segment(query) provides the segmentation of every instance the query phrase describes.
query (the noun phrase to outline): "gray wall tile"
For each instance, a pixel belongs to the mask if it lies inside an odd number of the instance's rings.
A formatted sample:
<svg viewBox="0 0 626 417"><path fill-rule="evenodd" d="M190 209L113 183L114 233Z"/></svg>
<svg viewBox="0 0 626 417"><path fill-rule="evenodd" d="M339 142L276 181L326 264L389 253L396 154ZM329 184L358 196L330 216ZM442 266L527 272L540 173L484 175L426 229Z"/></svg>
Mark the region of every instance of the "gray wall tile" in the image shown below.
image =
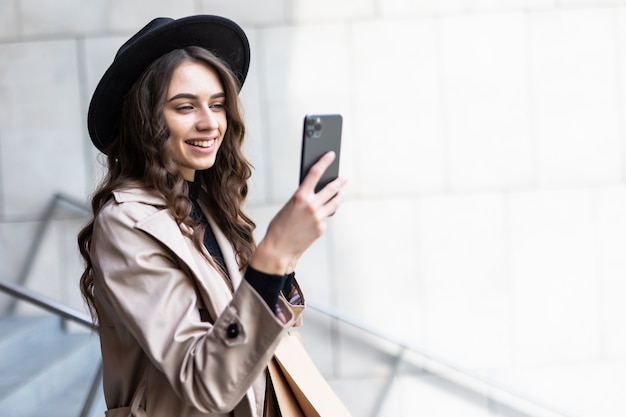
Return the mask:
<svg viewBox="0 0 626 417"><path fill-rule="evenodd" d="M18 37L19 33L19 24L17 8L17 2L14 0L0 0L0 40L7 39L14 39Z"/></svg>
<svg viewBox="0 0 626 417"><path fill-rule="evenodd" d="M58 36L101 32L107 28L108 5L105 0L94 0L87 2L79 0L60 0L56 1L34 0L20 0L19 4L22 23L22 35L29 37L49 35Z"/></svg>
<svg viewBox="0 0 626 417"><path fill-rule="evenodd" d="M0 60L0 88L3 98L0 102L1 171L4 196L2 211L5 218L31 216L41 212L42 207L56 191L80 196L84 193L85 183L82 166L83 151L80 99L77 80L76 42L72 41L52 41L39 43L21 43L0 45L0 53L4 59Z"/></svg>

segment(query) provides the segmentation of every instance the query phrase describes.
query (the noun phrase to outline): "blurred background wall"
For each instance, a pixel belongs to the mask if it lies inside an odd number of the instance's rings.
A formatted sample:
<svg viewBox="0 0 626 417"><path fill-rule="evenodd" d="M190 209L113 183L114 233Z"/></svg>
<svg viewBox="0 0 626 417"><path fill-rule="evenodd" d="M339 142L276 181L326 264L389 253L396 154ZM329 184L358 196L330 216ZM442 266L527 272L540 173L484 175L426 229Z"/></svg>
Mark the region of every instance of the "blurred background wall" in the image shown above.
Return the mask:
<svg viewBox="0 0 626 417"><path fill-rule="evenodd" d="M24 269L27 251L50 199L58 192L86 202L101 172L98 156L88 137L85 120L90 95L121 44L154 16L180 17L197 13L221 14L241 23L252 43L252 69L242 93L248 124L248 155L256 167L248 209L258 223L259 238L269 220L296 188L302 118L308 112L339 112L345 116L341 171L349 180L347 203L329 222L329 231L302 259L298 275L308 297L466 368L529 394L546 403L578 416L626 416L626 228L626 0L228 0L52 0L0 0L0 279L15 281ZM86 219L70 210L60 209L45 236L40 252L25 278L25 285L81 309L77 286L80 268L74 236ZM334 383L357 417L369 403L364 381L384 380L369 362L349 351L335 332L331 340L309 337L312 354L338 378ZM489 410L461 411L418 379L399 380L384 407L388 416L427 416L486 416ZM1 309L8 299L0 296Z"/></svg>

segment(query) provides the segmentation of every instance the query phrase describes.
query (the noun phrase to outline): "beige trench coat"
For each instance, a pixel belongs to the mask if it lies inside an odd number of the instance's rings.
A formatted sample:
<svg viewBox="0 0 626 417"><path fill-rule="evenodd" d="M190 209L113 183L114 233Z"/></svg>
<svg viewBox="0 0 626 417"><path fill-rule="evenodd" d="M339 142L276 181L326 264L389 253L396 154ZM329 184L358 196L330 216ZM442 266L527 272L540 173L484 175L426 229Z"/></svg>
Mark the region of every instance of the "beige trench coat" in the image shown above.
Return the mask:
<svg viewBox="0 0 626 417"><path fill-rule="evenodd" d="M288 319L286 325L279 321L252 287L242 277L232 247L214 222L209 218L232 282L223 278L197 250L190 239L184 235L166 208L162 198L137 188L116 192L95 220L91 250L94 273L95 296L100 318L100 336L104 370L103 378L108 417L128 416L133 396L148 417L227 417L260 417L264 396L266 366L280 340L300 316L303 306L292 306L281 297L279 306ZM205 305L212 322L201 321L199 310ZM146 392L140 398L136 394L143 383Z"/></svg>

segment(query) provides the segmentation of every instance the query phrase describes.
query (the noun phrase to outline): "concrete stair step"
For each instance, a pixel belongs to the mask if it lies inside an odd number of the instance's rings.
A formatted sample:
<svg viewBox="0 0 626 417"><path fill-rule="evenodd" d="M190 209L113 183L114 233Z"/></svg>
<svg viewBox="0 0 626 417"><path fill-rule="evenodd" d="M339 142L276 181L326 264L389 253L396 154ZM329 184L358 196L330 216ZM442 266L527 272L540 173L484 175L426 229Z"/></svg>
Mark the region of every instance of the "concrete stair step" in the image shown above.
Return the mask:
<svg viewBox="0 0 626 417"><path fill-rule="evenodd" d="M61 325L60 319L52 316L11 316L0 319L0 372L6 366L18 355L22 352L24 346L35 344L39 340L43 340L53 334L58 332Z"/></svg>
<svg viewBox="0 0 626 417"><path fill-rule="evenodd" d="M45 415L45 417L80 417L87 396L93 380L97 372L97 367L93 369L85 366L78 376L71 385L68 385L64 391L60 393L54 398L48 401L46 405L34 413L29 417L39 417ZM93 412L88 415L91 417L103 417L105 408L103 401L100 403L96 402L92 407ZM46 414L41 414L44 409ZM98 389L101 390L101 384Z"/></svg>
<svg viewBox="0 0 626 417"><path fill-rule="evenodd" d="M0 408L2 416L18 417L51 416L79 416L85 399L94 377L100 364L100 353L97 335L89 333L65 333L60 324L60 320L53 317L8 317L0 320Z"/></svg>

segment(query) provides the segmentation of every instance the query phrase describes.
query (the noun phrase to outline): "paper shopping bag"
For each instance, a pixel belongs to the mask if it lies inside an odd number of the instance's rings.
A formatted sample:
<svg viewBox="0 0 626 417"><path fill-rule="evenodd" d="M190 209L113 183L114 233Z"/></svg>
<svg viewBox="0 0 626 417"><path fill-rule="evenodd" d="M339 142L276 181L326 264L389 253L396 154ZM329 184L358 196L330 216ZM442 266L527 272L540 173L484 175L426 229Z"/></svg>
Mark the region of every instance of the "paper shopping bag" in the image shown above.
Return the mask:
<svg viewBox="0 0 626 417"><path fill-rule="evenodd" d="M265 411L264 417L305 417L303 412L298 403L298 401L282 372L275 359L273 358L268 365L269 376L267 384Z"/></svg>
<svg viewBox="0 0 626 417"><path fill-rule="evenodd" d="M298 333L293 333L283 338L276 351L269 369L278 406L282 413L283 417L351 417L349 412L331 388L306 351Z"/></svg>

